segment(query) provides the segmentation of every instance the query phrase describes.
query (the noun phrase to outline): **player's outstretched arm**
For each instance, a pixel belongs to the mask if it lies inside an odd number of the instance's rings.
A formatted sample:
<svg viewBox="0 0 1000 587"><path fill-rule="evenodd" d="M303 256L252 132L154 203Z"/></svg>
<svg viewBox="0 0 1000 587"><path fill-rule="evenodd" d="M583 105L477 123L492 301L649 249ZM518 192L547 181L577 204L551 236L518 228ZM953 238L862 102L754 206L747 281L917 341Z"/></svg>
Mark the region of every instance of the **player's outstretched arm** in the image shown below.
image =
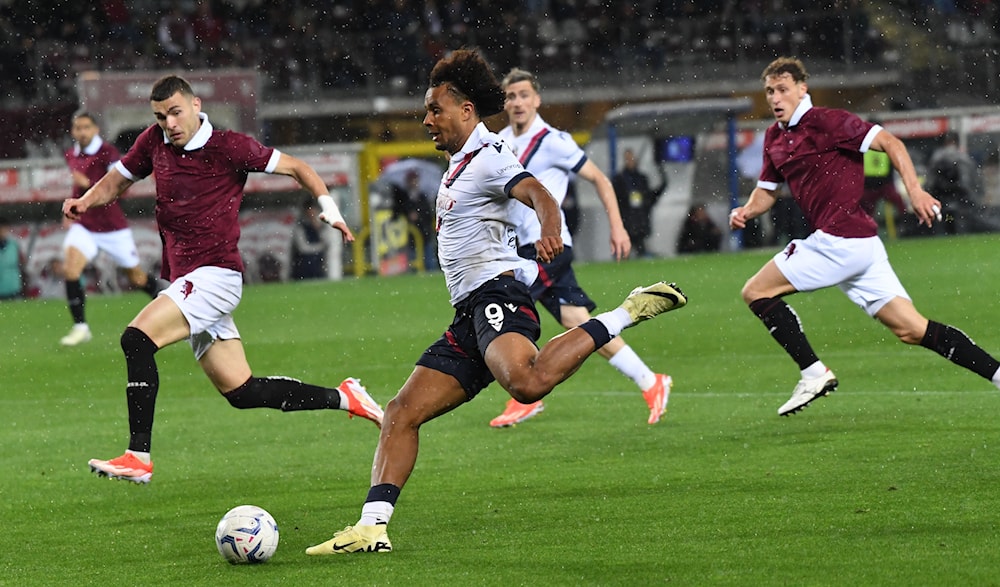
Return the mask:
<svg viewBox="0 0 1000 587"><path fill-rule="evenodd" d="M631 242L621 217L620 210L612 182L592 161L588 160L578 172L577 175L591 182L594 186L605 210L609 221L610 231L610 244L613 257L617 260L628 257L631 250Z"/></svg>
<svg viewBox="0 0 1000 587"><path fill-rule="evenodd" d="M924 190L920 183L910 156L903 142L883 128L873 139L870 148L885 152L888 156L903 182L913 211L918 217L921 224L931 226L934 219L941 220L941 202Z"/></svg>
<svg viewBox="0 0 1000 587"><path fill-rule="evenodd" d="M768 210L773 206L777 199L773 191L759 187L755 187L745 205L734 208L729 215L729 225L731 229L741 229L745 228L748 221L762 214Z"/></svg>
<svg viewBox="0 0 1000 587"><path fill-rule="evenodd" d="M106 205L115 199L129 187L133 182L125 177L116 169L112 167L105 175L79 198L73 198L65 200L62 209L64 216L71 220L76 220L87 210L92 207Z"/></svg>
<svg viewBox="0 0 1000 587"><path fill-rule="evenodd" d="M353 242L355 238L340 212L334 199L329 195L327 186L317 172L305 161L282 152L278 164L272 173L290 176L296 180L301 187L316 197L321 209L319 217L322 221L339 230L342 234L344 242Z"/></svg>

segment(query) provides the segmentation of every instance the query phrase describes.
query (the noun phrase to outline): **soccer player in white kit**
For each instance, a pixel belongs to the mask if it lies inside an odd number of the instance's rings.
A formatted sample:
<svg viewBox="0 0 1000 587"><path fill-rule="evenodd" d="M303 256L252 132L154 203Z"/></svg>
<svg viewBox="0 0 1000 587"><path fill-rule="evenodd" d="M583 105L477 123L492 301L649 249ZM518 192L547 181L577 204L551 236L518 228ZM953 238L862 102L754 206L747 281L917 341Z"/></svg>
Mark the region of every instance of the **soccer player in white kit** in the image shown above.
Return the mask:
<svg viewBox="0 0 1000 587"><path fill-rule="evenodd" d="M534 74L515 67L500 82L505 94L504 108L510 124L497 134L510 146L524 167L546 187L560 205L565 197L571 172L592 183L605 209L610 225L610 243L613 256L619 260L628 257L631 247L630 238L623 223L612 183L567 133L559 130L546 123L537 112L541 103L540 88ZM565 249L550 263L539 263L539 276L530 288L533 299L541 303L565 329L573 328L589 320L596 305L578 284L572 266L573 257L572 240L563 216L562 238ZM649 408L648 424L656 424L665 412L673 381L670 376L653 372L619 335L597 352L624 375L636 383ZM525 206L515 206L519 255L535 260L533 243L539 238L541 228L536 215ZM524 405L511 397L502 413L489 423L494 427L507 427L523 421L543 411L543 401Z"/></svg>
<svg viewBox="0 0 1000 587"><path fill-rule="evenodd" d="M330 540L305 550L310 555L392 551L386 529L397 499L416 462L420 426L472 399L494 379L520 402L530 403L546 395L558 384L574 373L589 355L612 340L621 330L658 314L683 306L687 300L675 286L663 282L634 290L622 305L558 336L539 349L535 343L540 334L539 320L528 287L537 275L537 264L517 255L511 207L522 204L533 209L541 224L541 236L535 243L536 255L546 263L563 251L559 206L540 182L524 169L508 146L481 121L502 110L503 95L496 79L478 51L457 49L434 65L425 97L426 114L423 121L437 149L449 153L449 167L442 180L436 202L439 259L456 316L446 332L424 352L396 397L387 406L379 442L375 453L369 492L358 523L338 532Z"/></svg>

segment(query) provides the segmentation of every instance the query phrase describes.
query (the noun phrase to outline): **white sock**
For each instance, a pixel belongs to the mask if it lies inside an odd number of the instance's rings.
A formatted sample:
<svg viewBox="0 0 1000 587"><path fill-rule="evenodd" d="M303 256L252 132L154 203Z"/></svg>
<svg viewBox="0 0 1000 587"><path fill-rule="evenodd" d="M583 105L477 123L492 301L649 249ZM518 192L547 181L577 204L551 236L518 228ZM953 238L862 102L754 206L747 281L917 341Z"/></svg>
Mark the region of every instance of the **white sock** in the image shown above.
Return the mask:
<svg viewBox="0 0 1000 587"><path fill-rule="evenodd" d="M805 369L801 371L802 379L812 379L824 375L828 369L821 361L817 361Z"/></svg>
<svg viewBox="0 0 1000 587"><path fill-rule="evenodd" d="M628 312L620 307L593 317L603 324L612 338L619 335L625 329L633 324L632 320Z"/></svg>
<svg viewBox="0 0 1000 587"><path fill-rule="evenodd" d="M388 502L382 501L377 501L373 502L366 502L363 507L361 517L357 525L365 525L388 524L394 510L394 506Z"/></svg>
<svg viewBox="0 0 1000 587"><path fill-rule="evenodd" d="M609 364L614 367L627 377L631 379L639 386L640 390L644 390L648 389L654 385L656 381L656 375L642 360L634 351L631 347L626 344L616 354L609 358Z"/></svg>
<svg viewBox="0 0 1000 587"><path fill-rule="evenodd" d="M998 369L996 373L995 372L992 378L992 382L999 388L1000 388L1000 369Z"/></svg>
<svg viewBox="0 0 1000 587"><path fill-rule="evenodd" d="M128 450L126 450L126 453L130 453L136 457L145 464L149 464L151 461L151 456L149 452L143 452Z"/></svg>

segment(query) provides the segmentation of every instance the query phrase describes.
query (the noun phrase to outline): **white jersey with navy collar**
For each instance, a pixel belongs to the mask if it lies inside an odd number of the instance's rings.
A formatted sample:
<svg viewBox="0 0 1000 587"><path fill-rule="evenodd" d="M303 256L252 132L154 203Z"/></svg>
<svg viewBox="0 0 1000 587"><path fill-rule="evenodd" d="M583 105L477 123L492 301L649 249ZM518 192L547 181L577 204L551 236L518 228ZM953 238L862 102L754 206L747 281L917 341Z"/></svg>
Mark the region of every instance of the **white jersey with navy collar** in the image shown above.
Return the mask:
<svg viewBox="0 0 1000 587"><path fill-rule="evenodd" d="M461 150L452 156L438 191L436 202L439 259L453 305L459 303L482 284L504 272L513 270L517 280L529 285L537 278L537 263L517 256L514 226L511 220L513 206L524 206L509 196L510 189L524 178L530 177L508 146L496 134L489 131L483 123L479 123Z"/></svg>
<svg viewBox="0 0 1000 587"><path fill-rule="evenodd" d="M527 131L515 136L511 125L497 133L511 147L526 170L539 180L561 206L567 191L570 173L578 171L587 161L587 155L576 143L570 134L552 127L536 114L535 119ZM541 237L541 227L536 214L528 207L518 203L513 218L517 226L517 237L520 246L536 243ZM561 236L565 246L572 246L572 238L567 228L564 214L561 214L562 225Z"/></svg>

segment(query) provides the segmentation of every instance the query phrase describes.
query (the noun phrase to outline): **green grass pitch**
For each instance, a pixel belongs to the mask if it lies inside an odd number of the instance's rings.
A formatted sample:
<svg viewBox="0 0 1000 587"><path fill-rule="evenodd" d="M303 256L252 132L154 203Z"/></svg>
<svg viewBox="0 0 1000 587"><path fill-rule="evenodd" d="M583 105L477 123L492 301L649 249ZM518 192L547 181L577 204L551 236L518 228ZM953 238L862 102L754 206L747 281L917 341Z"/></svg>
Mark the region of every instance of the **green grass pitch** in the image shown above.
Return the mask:
<svg viewBox="0 0 1000 587"><path fill-rule="evenodd" d="M156 475L148 487L100 479L88 472L86 460L120 455L128 438L119 332L146 301L142 294L89 298L88 312L95 339L79 348L60 348L57 341L70 325L61 300L0 303L4 350L0 357L0 521L0 585L664 585L1000 585L1000 393L992 384L924 349L901 344L834 289L790 297L818 354L840 377L840 390L788 419L775 415L797 380L797 370L739 298L740 287L774 251L578 266L578 278L603 309L612 309L633 286L675 280L691 298L689 306L626 331L625 338L654 370L670 373L676 381L665 420L651 427L638 389L597 356L547 398L546 412L510 430L489 429L508 396L495 384L470 403L423 427L417 468L401 497L388 532L396 548L392 554L310 558L302 551L359 518L378 432L369 422L338 412L282 413L271 410L235 411L213 390L183 342L158 352L161 383L153 442ZM255 375L286 375L327 385L355 375L383 405L395 394L421 352L452 319L442 278L437 275L248 287L236 316ZM988 351L1000 355L1000 236L973 236L890 242L890 258L922 314L963 329ZM224 511L243 502L265 507L281 528L281 544L272 561L257 567L230 567L214 549L213 528ZM542 340L560 332L546 316Z"/></svg>

